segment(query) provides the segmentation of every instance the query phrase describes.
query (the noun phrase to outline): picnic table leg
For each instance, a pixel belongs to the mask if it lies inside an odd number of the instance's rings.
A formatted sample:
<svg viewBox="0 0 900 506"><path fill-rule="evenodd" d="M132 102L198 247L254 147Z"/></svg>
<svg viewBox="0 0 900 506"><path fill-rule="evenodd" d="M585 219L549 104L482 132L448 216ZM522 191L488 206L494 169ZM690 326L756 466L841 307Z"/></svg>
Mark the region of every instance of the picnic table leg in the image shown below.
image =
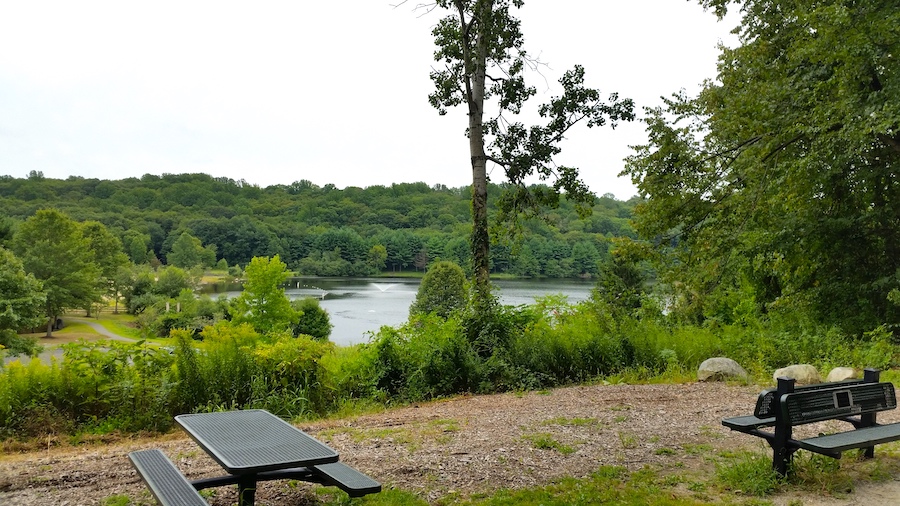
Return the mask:
<svg viewBox="0 0 900 506"><path fill-rule="evenodd" d="M246 477L242 477L238 482L238 506L254 506L255 502L255 494L257 486L257 481L255 476L250 476Z"/></svg>

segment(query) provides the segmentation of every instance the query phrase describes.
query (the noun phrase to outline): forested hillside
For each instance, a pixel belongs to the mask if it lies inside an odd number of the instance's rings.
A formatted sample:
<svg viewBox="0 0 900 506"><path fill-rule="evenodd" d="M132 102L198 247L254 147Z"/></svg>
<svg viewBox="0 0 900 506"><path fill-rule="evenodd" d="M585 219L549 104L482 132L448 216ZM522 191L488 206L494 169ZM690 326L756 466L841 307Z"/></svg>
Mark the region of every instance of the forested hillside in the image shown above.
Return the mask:
<svg viewBox="0 0 900 506"><path fill-rule="evenodd" d="M19 223L43 208L54 207L77 221L98 221L120 237L132 262L180 263L172 254L175 241L199 240L203 262L245 266L253 257L279 255L289 267L305 275L370 275L385 271L422 270L436 259L452 260L463 266L470 265L470 188L430 187L424 183L339 189L329 184L322 188L305 180L262 188L240 181L200 174L144 175L141 179L103 180L72 177L65 180L47 179L37 172L24 179L0 175L0 212ZM525 221L522 241L497 244L492 250L492 271L523 276L571 277L596 274L598 262L607 258L610 237L633 235L629 220L634 204L605 196L597 199L591 217L580 219L573 205L563 200L560 207L538 220ZM490 190L495 196L502 188L492 185Z"/></svg>

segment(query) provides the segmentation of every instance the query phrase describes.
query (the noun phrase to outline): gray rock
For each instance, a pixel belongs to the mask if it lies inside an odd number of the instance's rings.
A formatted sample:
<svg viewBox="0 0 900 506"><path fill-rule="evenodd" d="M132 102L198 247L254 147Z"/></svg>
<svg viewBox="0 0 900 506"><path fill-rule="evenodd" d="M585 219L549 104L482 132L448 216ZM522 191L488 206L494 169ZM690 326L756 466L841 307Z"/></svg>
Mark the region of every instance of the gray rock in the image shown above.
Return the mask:
<svg viewBox="0 0 900 506"><path fill-rule="evenodd" d="M834 382L843 381L851 379L857 379L861 377L861 373L854 368L846 367L836 367L831 370L827 376L826 382Z"/></svg>
<svg viewBox="0 0 900 506"><path fill-rule="evenodd" d="M700 364L697 374L698 380L703 382L712 381L724 381L728 379L747 379L750 375L738 363L731 359L724 357L714 357L706 360Z"/></svg>
<svg viewBox="0 0 900 506"><path fill-rule="evenodd" d="M779 377L795 378L796 384L811 384L820 383L821 379L818 372L814 366L807 364L795 364L776 370L772 377L776 382Z"/></svg>

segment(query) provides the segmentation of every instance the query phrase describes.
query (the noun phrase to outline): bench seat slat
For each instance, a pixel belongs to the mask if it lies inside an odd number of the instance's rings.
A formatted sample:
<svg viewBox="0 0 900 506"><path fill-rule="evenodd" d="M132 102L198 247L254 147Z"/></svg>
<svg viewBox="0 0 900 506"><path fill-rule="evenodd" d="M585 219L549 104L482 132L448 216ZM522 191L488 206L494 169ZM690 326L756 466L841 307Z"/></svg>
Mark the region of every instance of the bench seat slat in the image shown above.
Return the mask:
<svg viewBox="0 0 900 506"><path fill-rule="evenodd" d="M345 491L352 497L357 497L372 493L376 493L381 491L381 484L359 471L340 462L313 466L309 468L313 473L323 478L327 483L338 487Z"/></svg>
<svg viewBox="0 0 900 506"><path fill-rule="evenodd" d="M797 444L800 448L815 452L828 454L839 453L851 449L864 448L893 441L900 440L900 423L861 428L851 431L798 440Z"/></svg>
<svg viewBox="0 0 900 506"><path fill-rule="evenodd" d="M746 432L763 427L770 427L775 425L775 417L760 418L754 415L744 415L746 416L741 416L724 419L722 420L722 424L727 427L742 432Z"/></svg>
<svg viewBox="0 0 900 506"><path fill-rule="evenodd" d="M180 472L174 464L158 449L152 449L133 452L129 454L129 459L156 499L163 506L208 506L208 504L192 485Z"/></svg>

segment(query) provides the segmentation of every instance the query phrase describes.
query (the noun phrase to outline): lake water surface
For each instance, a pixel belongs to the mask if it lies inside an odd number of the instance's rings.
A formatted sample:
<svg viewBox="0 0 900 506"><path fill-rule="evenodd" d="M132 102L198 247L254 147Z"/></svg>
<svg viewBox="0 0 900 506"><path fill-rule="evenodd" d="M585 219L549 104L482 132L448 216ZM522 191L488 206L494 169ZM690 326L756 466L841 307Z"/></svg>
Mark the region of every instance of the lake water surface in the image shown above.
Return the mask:
<svg viewBox="0 0 900 506"><path fill-rule="evenodd" d="M407 321L409 308L414 301L421 279L397 278L293 278L286 287L286 294L292 299L311 297L320 298L320 306L328 312L333 326L330 340L341 345L350 345L368 341L372 333L377 332L382 325L397 326ZM594 285L594 281L562 280L494 280L501 303L509 305L532 304L536 298L551 294L561 294L567 296L570 303L576 303L587 299ZM235 286L224 287L220 285L209 287L212 294L219 293L232 297L240 293Z"/></svg>

